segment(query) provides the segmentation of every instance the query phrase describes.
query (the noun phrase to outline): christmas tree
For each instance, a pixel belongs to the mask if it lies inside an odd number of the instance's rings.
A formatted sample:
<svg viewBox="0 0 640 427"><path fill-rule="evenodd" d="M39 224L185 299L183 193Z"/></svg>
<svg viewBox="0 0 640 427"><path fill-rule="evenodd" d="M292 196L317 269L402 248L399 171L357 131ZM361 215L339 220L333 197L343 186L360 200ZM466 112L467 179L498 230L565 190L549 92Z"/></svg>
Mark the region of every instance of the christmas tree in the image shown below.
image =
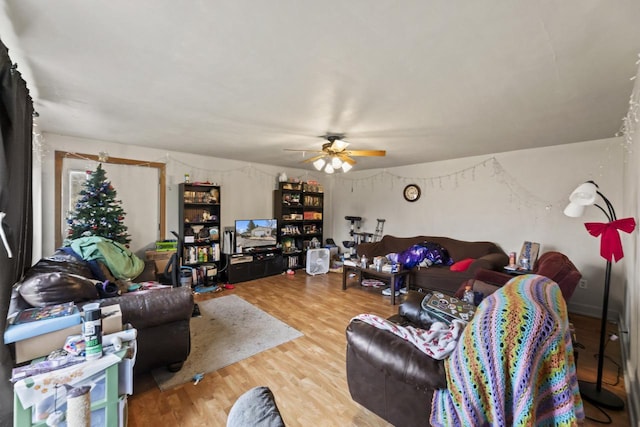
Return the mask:
<svg viewBox="0 0 640 427"><path fill-rule="evenodd" d="M106 177L106 172L100 163L94 172L88 172L88 179L83 185L79 198L75 206L75 211L71 212L67 219L69 229L67 238L70 240L82 237L95 236L100 236L122 244L130 243L130 236L127 232L127 227L122 223L126 214L122 208L122 201L116 199L116 191Z"/></svg>

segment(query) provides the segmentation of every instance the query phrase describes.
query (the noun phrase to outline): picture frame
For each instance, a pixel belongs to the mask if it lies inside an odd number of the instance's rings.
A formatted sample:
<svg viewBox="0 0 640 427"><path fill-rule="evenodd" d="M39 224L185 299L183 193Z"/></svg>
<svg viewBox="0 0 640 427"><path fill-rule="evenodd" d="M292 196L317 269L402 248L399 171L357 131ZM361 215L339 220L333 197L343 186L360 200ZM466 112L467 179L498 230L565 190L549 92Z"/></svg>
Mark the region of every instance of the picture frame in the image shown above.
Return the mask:
<svg viewBox="0 0 640 427"><path fill-rule="evenodd" d="M538 258L540 248L540 244L536 242L525 241L519 254L517 264L519 268L526 270L532 270ZM527 260L526 262L523 260Z"/></svg>

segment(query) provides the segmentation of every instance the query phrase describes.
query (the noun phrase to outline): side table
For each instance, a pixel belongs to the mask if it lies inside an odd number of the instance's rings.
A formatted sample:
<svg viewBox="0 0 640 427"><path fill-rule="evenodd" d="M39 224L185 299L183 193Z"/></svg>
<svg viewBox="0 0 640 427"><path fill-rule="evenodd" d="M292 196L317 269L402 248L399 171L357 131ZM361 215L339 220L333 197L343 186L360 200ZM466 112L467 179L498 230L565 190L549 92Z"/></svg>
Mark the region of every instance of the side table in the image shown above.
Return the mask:
<svg viewBox="0 0 640 427"><path fill-rule="evenodd" d="M136 342L132 340L123 349L117 352L105 355L99 359L85 362L23 379L14 384L14 427L46 426L46 418L55 409L66 410L66 393L64 389L64 383L75 386L86 385L91 385L91 409L92 425L101 425L107 427L116 427L127 423L123 418L125 410L127 394L132 394L133 390L127 382L132 381L132 372L135 361L135 356L131 359L127 357L127 350L130 346L135 349Z"/></svg>
<svg viewBox="0 0 640 427"><path fill-rule="evenodd" d="M395 273L383 272L368 268L364 269L358 266L343 265L342 289L346 291L347 279L350 273L355 273L358 277L358 282L361 283L363 278L375 278L389 284L391 292L391 305L395 305L395 285L401 277L405 277L405 285L409 290L409 274L411 270L407 269L403 269Z"/></svg>
<svg viewBox="0 0 640 427"><path fill-rule="evenodd" d="M527 274L532 274L533 272L532 270L519 268L511 268L503 267L503 272L507 274L515 276Z"/></svg>

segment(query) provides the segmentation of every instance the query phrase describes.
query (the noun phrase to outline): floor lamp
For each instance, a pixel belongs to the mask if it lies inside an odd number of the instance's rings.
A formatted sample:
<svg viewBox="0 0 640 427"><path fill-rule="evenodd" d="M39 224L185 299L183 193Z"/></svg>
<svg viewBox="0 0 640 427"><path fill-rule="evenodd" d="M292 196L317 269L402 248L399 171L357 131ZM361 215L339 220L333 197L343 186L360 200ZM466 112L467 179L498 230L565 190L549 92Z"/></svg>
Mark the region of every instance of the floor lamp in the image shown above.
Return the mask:
<svg viewBox="0 0 640 427"><path fill-rule="evenodd" d="M635 220L631 218L617 220L614 208L608 199L598 190L598 186L591 180L577 187L570 195L570 204L564 209L564 214L570 217L581 217L586 206L594 205L602 211L608 219L608 223L585 223L588 232L592 235L601 238L600 254L606 261L605 279L602 312L596 384L579 380L580 395L586 400L610 409L620 410L624 408L624 401L611 392L602 387L603 364L606 341L606 333L608 309L609 289L610 285L612 260L619 261L623 256L622 247L619 234L619 230L629 233L635 229ZM604 201L606 209L595 203L598 196Z"/></svg>

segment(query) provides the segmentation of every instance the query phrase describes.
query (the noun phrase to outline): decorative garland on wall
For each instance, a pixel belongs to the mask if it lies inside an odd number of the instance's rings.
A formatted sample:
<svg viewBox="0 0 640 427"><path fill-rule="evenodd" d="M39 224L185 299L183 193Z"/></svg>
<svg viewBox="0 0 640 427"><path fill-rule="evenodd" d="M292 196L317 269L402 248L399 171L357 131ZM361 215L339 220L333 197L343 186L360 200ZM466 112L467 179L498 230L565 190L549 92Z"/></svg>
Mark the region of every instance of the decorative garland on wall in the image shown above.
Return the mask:
<svg viewBox="0 0 640 427"><path fill-rule="evenodd" d="M48 151L44 137L40 129L38 121L39 114L35 110L33 114L32 131L32 152L34 160L39 164L42 164L42 160L48 152Z"/></svg>
<svg viewBox="0 0 640 427"><path fill-rule="evenodd" d="M622 124L620 129L616 136L622 136L624 137L622 145L626 153L629 154L632 152L632 147L637 125L640 119L640 88L638 88L638 82L636 82L629 99L629 107L626 115L622 120ZM629 79L633 81L636 79L637 74ZM640 65L640 58L635 63L636 65ZM640 57L640 52L637 56Z"/></svg>
<svg viewBox="0 0 640 427"><path fill-rule="evenodd" d="M448 174L428 177L403 176L384 170L369 176L350 179L348 174L334 177L338 185L350 186L352 191L362 188L372 192L380 184L388 183L392 190L397 183L401 186L414 183L428 188L443 190L458 188L462 182L469 180L475 181L478 173L483 170L489 169L492 177L499 183L507 187L511 201L517 201L519 205L529 209L535 207L544 206L545 210L550 211L554 205L564 203L564 201L551 202L540 197L519 183L517 179L507 171L495 157L491 157L473 165Z"/></svg>
<svg viewBox="0 0 640 427"><path fill-rule="evenodd" d="M403 185L413 183L439 190L456 189L465 181L469 179L475 182L477 173L482 170L489 169L493 178L498 182L507 187L510 200L527 209L542 206L549 212L556 205L564 204L564 200L552 202L541 198L519 183L516 177L507 172L498 160L494 156L470 166L444 175L427 177L403 176L384 170L368 176L352 178L350 174L330 175L320 175L308 172L294 178L300 181L316 180L321 183L320 176L334 181L337 185L350 186L352 192L356 189L363 189L372 192L376 186L387 183L392 190L396 184ZM208 182L223 185L236 174L241 173L259 184L272 187L281 174L264 171L252 164L224 170L212 170L193 165L166 154L165 156L149 163L165 163L174 170L182 167L189 176L191 182ZM96 161L76 153L69 153L68 155L88 161L92 164ZM108 153L100 152L98 157L108 159ZM144 166L143 162L138 166Z"/></svg>
<svg viewBox="0 0 640 427"><path fill-rule="evenodd" d="M177 165L182 166L192 182L210 182L222 185L235 174L241 173L250 178L253 178L260 183L265 183L271 186L281 176L282 172L276 173L268 172L257 167L250 163L244 166L223 170L215 170L203 168L184 162L171 155L167 154L162 160L166 161L167 165L174 169L178 169ZM302 182L312 180L322 182L322 178L327 176L317 174L307 170L304 174L293 177L289 176L288 178L297 180Z"/></svg>

